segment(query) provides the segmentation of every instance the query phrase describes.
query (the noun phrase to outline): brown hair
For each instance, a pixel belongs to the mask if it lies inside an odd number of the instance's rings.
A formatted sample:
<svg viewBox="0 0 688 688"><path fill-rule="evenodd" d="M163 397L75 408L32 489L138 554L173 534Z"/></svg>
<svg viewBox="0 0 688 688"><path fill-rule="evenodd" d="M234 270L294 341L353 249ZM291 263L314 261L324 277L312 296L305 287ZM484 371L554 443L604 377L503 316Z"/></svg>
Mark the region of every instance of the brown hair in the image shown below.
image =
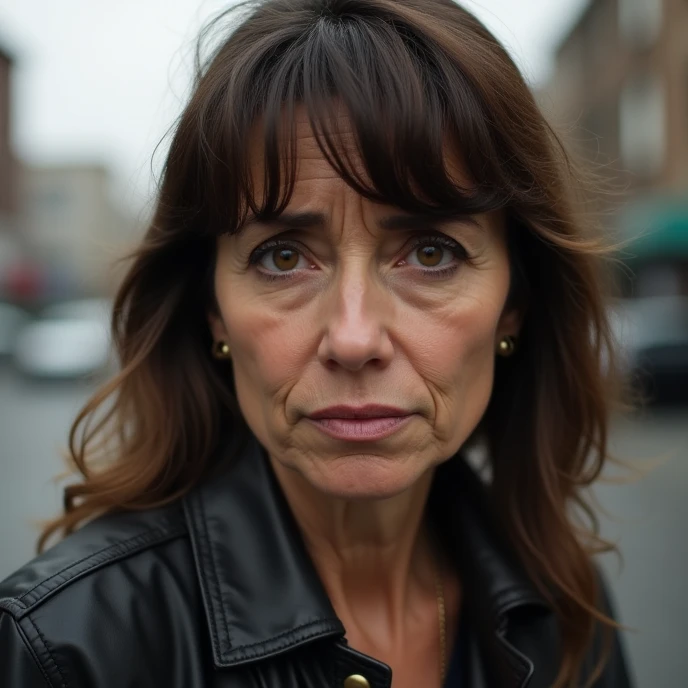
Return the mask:
<svg viewBox="0 0 688 688"><path fill-rule="evenodd" d="M513 358L498 360L492 398L474 437L484 437L489 449L494 510L531 579L552 601L563 631L563 658L557 686L574 686L597 621L613 624L597 610L598 593L591 552L603 545L581 492L598 477L607 456L608 422L618 391L610 382L614 361L603 296L606 249L591 224L577 214L579 179L558 138L543 119L525 82L505 50L472 14L449 0L261 0L239 5L242 21L225 34L223 14L200 39L197 79L189 101L174 130L153 219L114 303L113 334L122 370L95 394L78 416L70 433L70 454L84 480L65 489L65 513L45 528L39 547L54 533L68 533L95 515L114 509L143 509L171 501L189 490L208 472L223 426L242 436L247 430L236 401L230 366L213 360L206 315L213 306L212 280L217 236L239 230L249 211L264 217L278 215L288 203L294 182L293 113L295 103L305 106L324 155L348 184L365 197L413 212L450 216L505 209L513 279L510 300L528 306L518 351ZM264 142L264 193L257 199L249 175L248 134L260 123ZM355 165L332 126L342 104L350 120L363 167ZM460 187L447 167L447 142L456 147L472 181L470 189ZM569 507L577 505L591 518L587 529L573 521ZM210 44L206 60L199 57Z"/></svg>

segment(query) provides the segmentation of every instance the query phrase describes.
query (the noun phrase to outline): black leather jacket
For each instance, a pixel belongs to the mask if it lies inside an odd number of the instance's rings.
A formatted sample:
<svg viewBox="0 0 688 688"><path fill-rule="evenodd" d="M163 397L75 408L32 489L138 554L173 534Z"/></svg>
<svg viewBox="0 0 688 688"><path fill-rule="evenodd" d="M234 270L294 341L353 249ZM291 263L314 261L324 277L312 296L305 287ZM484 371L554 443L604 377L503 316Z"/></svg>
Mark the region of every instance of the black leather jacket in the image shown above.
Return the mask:
<svg viewBox="0 0 688 688"><path fill-rule="evenodd" d="M338 619L317 576L262 448L252 438L237 458L178 503L159 510L106 515L90 523L0 583L0 687L5 688L138 688L158 686L169 688L340 688L353 673L365 677L372 688L391 687L390 667L349 647ZM463 612L469 614L471 627L465 688L549 688L557 672L558 636L556 622L546 603L499 544L482 502L480 481L459 455L438 468L428 506L460 571L465 592ZM617 637L608 666L595 685L600 688L626 688L629 682ZM591 648L586 672L595 665L599 642Z"/></svg>

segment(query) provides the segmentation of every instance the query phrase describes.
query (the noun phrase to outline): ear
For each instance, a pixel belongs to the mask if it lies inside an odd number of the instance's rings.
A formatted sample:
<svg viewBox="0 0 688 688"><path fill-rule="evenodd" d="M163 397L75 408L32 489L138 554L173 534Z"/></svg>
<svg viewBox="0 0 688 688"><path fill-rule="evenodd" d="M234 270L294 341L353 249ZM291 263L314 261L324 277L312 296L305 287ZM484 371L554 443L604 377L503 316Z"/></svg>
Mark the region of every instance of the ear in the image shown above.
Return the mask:
<svg viewBox="0 0 688 688"><path fill-rule="evenodd" d="M207 317L211 334L214 342L223 341L227 341L228 339L227 330L220 314L215 311L209 312Z"/></svg>

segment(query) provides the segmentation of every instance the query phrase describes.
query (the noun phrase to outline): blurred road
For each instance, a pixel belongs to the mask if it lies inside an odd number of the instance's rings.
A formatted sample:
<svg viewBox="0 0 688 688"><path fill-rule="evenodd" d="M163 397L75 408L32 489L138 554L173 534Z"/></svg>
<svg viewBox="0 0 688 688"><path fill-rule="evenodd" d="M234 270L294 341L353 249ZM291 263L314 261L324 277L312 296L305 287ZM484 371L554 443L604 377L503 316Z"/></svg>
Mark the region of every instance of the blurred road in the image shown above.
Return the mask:
<svg viewBox="0 0 688 688"><path fill-rule="evenodd" d="M37 531L37 522L54 516L61 506L61 489L53 482L53 478L64 471L66 466L61 457L61 451L66 446L69 427L73 418L92 390L84 384L64 383L28 383L17 377L4 365L0 370L0 581L33 555Z"/></svg>
<svg viewBox="0 0 688 688"><path fill-rule="evenodd" d="M688 534L688 409L657 411L615 423L612 444L617 455L636 463L662 456L667 460L638 483L623 486L603 485L597 491L601 504L613 516L603 520L603 534L619 540L625 563L620 570L615 559L608 557L604 560L622 622L636 630L626 635L626 646L636 673L638 688L679 688L685 685L688 668L685 621L688 617ZM64 469L58 452L66 443L69 423L90 392L86 385L25 383L5 368L0 368L0 580L32 556L36 531L32 523L55 514L61 502L61 492L50 478Z"/></svg>
<svg viewBox="0 0 688 688"><path fill-rule="evenodd" d="M606 554L603 561L622 622L633 630L625 635L627 652L635 669L638 688L679 688L688 685L688 644L686 640L686 620L688 616L688 439L688 408L646 411L631 419L618 420L613 430L612 445L615 456L622 458L630 465L647 470L645 477L624 485L600 485L596 490L599 502L610 516L601 520L603 536L618 542L623 561ZM662 461L650 469L650 461Z"/></svg>

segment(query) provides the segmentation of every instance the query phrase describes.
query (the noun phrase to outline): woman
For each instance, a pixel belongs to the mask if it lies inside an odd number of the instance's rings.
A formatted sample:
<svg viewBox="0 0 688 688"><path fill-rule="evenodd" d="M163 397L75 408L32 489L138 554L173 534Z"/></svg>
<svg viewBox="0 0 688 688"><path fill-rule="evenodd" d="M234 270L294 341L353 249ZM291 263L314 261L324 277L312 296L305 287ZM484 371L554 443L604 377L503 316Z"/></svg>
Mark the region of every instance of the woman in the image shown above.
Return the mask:
<svg viewBox="0 0 688 688"><path fill-rule="evenodd" d="M65 513L43 533L69 535L0 586L1 686L309 688L629 686L611 611L590 556L601 544L570 512L603 467L613 397L600 265L603 247L576 218L572 169L507 53L471 14L448 0L264 0L243 6L242 22L214 47L174 133L153 221L116 299L113 329L123 369L87 405L71 430L71 454L84 479L66 490ZM488 471L474 472L475 448L485 451Z"/></svg>

